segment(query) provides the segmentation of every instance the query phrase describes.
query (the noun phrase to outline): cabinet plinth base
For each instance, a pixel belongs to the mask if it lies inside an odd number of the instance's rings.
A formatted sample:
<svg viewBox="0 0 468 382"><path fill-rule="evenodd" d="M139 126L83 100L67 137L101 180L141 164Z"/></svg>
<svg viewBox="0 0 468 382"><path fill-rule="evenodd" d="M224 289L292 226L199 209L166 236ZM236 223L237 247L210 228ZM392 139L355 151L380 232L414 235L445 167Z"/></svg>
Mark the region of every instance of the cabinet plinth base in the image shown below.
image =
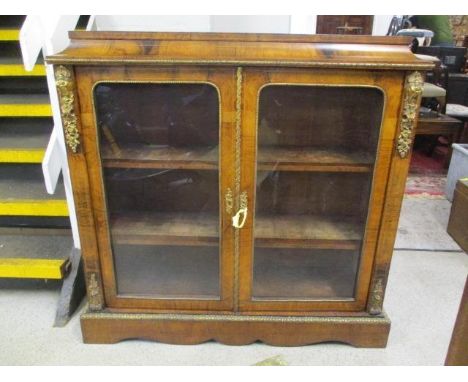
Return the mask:
<svg viewBox="0 0 468 382"><path fill-rule="evenodd" d="M222 315L166 314L130 314L102 312L86 312L81 317L81 325L84 343L111 344L127 339L143 339L172 344L198 344L212 340L229 345L246 345L257 341L276 346L299 346L324 342L342 342L358 347L369 347L382 348L386 346L390 328L390 321L386 315L357 317L313 317Z"/></svg>

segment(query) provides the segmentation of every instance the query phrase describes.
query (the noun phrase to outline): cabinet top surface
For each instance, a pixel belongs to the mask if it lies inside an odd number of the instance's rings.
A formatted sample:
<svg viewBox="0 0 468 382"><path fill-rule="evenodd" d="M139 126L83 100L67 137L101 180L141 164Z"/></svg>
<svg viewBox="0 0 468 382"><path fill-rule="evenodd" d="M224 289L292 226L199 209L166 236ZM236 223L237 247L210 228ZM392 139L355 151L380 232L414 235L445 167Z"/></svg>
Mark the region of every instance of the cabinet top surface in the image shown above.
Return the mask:
<svg viewBox="0 0 468 382"><path fill-rule="evenodd" d="M210 65L282 66L301 67L332 67L406 70L411 69L430 70L433 66L433 61L420 59L408 49L412 39L408 37L391 37L344 35L313 35L222 33L178 33L144 32L70 32L70 45L63 51L55 55L47 57L47 62L55 64L90 65L111 65L134 64L146 65L159 64Z"/></svg>

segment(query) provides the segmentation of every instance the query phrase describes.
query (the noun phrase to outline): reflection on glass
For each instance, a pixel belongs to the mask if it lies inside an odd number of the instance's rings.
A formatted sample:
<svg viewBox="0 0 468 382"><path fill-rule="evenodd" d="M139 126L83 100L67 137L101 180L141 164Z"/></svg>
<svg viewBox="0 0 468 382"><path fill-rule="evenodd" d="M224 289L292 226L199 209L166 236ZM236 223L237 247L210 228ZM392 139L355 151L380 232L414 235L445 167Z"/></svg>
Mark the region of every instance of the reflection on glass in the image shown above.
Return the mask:
<svg viewBox="0 0 468 382"><path fill-rule="evenodd" d="M376 88L288 85L268 85L261 90L259 104L256 197L254 239L253 299L263 300L295 300L346 299L353 298L369 202L373 168L376 154L383 108L383 94Z"/></svg>
<svg viewBox="0 0 468 382"><path fill-rule="evenodd" d="M323 250L288 248L256 248L254 271L254 277L255 281L253 294L256 298L267 299L294 299L298 300L305 299L334 299L338 296L342 298L352 298L359 257L358 251L335 250Z"/></svg>
<svg viewBox="0 0 468 382"><path fill-rule="evenodd" d="M95 87L94 96L109 220L118 294L137 297L187 299L220 299L219 262L219 204L218 190L219 100L217 90L209 84L151 83L100 83Z"/></svg>
<svg viewBox="0 0 468 382"><path fill-rule="evenodd" d="M95 91L96 107L99 118L99 126L102 158L107 166L134 166L136 161L141 166L144 162L147 166L156 167L168 166L182 168L193 168L216 169L218 165L219 117L219 100L217 91L213 86L205 84L154 84L140 83L134 84L122 83L102 84L96 86Z"/></svg>

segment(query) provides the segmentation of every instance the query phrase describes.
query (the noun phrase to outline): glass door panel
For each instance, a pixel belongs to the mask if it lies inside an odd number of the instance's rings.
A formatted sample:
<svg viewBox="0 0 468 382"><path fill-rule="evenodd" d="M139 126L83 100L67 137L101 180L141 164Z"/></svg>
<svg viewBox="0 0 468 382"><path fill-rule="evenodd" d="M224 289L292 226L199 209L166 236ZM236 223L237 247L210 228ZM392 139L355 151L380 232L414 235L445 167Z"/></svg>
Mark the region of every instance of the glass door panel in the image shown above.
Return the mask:
<svg viewBox="0 0 468 382"><path fill-rule="evenodd" d="M221 299L219 175L220 98L217 88L208 83L152 83L100 82L94 88L94 98L105 192L116 288L118 297L157 299L195 299L217 300Z"/></svg>
<svg viewBox="0 0 468 382"><path fill-rule="evenodd" d="M355 288L366 227L373 173L383 111L384 98L381 90L371 87L339 86L280 85L270 84L260 89L259 96L253 266L252 279L252 301L263 301L352 300L355 295Z"/></svg>

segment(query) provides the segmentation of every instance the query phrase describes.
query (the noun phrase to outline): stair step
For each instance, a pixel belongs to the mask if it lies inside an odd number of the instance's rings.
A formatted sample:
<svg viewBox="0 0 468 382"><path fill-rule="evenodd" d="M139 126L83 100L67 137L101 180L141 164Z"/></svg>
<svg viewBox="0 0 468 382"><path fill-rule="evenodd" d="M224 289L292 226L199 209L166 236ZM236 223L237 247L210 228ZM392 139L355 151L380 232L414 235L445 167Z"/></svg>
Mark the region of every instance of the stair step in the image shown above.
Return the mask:
<svg viewBox="0 0 468 382"><path fill-rule="evenodd" d="M68 216L0 216L0 229L7 228L17 228L19 227L24 228L47 229L66 229L70 228L70 220Z"/></svg>
<svg viewBox="0 0 468 382"><path fill-rule="evenodd" d="M0 28L13 28L20 29L25 21L26 17L25 15L0 15Z"/></svg>
<svg viewBox="0 0 468 382"><path fill-rule="evenodd" d="M0 278L28 278L51 279L61 279L65 276L68 263L68 259L51 260L45 259L27 259L29 258L20 259L0 258Z"/></svg>
<svg viewBox="0 0 468 382"><path fill-rule="evenodd" d="M2 55L0 58L0 76L11 76L15 77L22 76L45 76L46 72L44 64L40 63L36 64L32 71L26 71L23 64L21 57L11 57Z"/></svg>
<svg viewBox="0 0 468 382"><path fill-rule="evenodd" d="M0 150L0 163L42 163L45 153L45 149L20 149L4 148Z"/></svg>
<svg viewBox="0 0 468 382"><path fill-rule="evenodd" d="M45 117L52 116L52 110L50 105L49 96L46 94L0 94L0 117Z"/></svg>
<svg viewBox="0 0 468 382"><path fill-rule="evenodd" d="M0 120L0 163L41 163L49 140L53 122L51 118L4 118Z"/></svg>
<svg viewBox="0 0 468 382"><path fill-rule="evenodd" d="M29 278L52 279L62 279L66 274L69 266L69 262L68 258L73 245L72 239L69 230L53 230L51 234L37 233L33 232L41 230L31 230L15 229L5 234L0 233L0 278Z"/></svg>
<svg viewBox="0 0 468 382"><path fill-rule="evenodd" d="M0 76L0 94L5 96L18 95L47 95L49 94L46 76Z"/></svg>
<svg viewBox="0 0 468 382"><path fill-rule="evenodd" d="M4 42L0 44L1 54L1 58L5 60L9 60L13 61L16 60L22 62L22 55L21 48L18 42ZM43 58L41 53L38 59L39 61L37 62L43 63Z"/></svg>
<svg viewBox="0 0 468 382"><path fill-rule="evenodd" d="M44 183L41 166L30 164L6 164L0 166L0 215L5 216L34 216L57 217L64 217L68 216L68 210L63 186L62 182L58 185L56 194L52 195L47 194Z"/></svg>
<svg viewBox="0 0 468 382"><path fill-rule="evenodd" d="M19 41L20 30L24 22L26 16L22 15L2 15L0 18L0 41Z"/></svg>
<svg viewBox="0 0 468 382"><path fill-rule="evenodd" d="M20 29L16 29L0 28L0 41L19 41L19 39Z"/></svg>
<svg viewBox="0 0 468 382"><path fill-rule="evenodd" d="M17 148L45 148L49 140L53 127L53 119L49 117L40 117L36 118L0 118L0 148L16 147Z"/></svg>
<svg viewBox="0 0 468 382"><path fill-rule="evenodd" d="M2 164L0 167L0 195L1 199L29 199L42 200L65 199L65 193L62 183L59 183L58 189L55 195L51 195L47 194L46 190L41 166L36 164Z"/></svg>
<svg viewBox="0 0 468 382"><path fill-rule="evenodd" d="M26 71L23 64L0 64L0 76L46 76L46 70L44 65L37 65L30 71Z"/></svg>
<svg viewBox="0 0 468 382"><path fill-rule="evenodd" d="M27 200L29 199L21 200L8 200L0 199L0 215L7 216L51 216L64 217L69 216L66 200Z"/></svg>

